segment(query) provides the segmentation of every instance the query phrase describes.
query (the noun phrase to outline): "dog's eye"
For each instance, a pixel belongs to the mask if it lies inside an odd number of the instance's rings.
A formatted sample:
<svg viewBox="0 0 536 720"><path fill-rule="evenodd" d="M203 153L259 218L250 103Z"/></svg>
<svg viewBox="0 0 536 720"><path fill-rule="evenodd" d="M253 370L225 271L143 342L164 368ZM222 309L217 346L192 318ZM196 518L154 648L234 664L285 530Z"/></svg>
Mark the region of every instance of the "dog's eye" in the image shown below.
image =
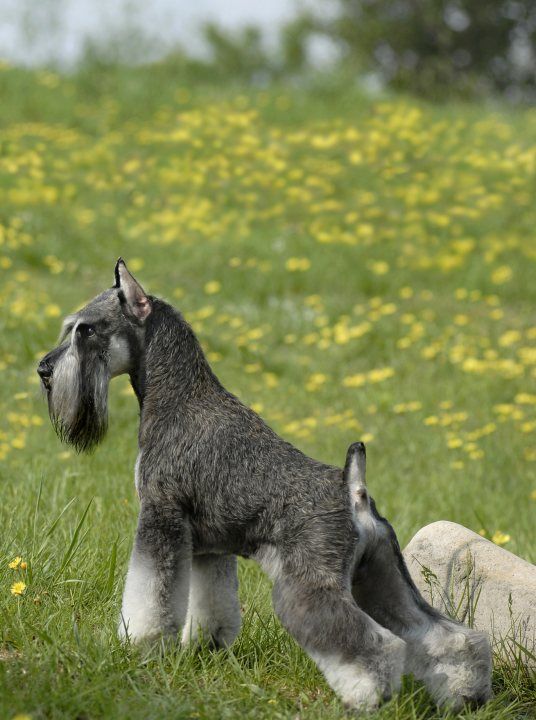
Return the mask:
<svg viewBox="0 0 536 720"><path fill-rule="evenodd" d="M95 329L93 325L83 323L79 323L77 327L77 332L80 336L85 337L90 337L95 335Z"/></svg>

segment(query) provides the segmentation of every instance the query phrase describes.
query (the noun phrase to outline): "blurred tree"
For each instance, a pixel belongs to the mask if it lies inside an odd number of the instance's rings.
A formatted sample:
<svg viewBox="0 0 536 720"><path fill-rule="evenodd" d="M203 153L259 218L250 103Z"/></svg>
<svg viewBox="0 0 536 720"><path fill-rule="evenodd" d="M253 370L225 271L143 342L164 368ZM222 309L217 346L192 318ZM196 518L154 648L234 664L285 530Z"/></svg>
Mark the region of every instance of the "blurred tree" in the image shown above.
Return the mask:
<svg viewBox="0 0 536 720"><path fill-rule="evenodd" d="M208 23L203 26L204 38L209 48L210 58L217 73L225 77L232 76L248 80L254 80L257 76L266 74L271 66L271 61L263 46L263 37L260 29L249 25L236 31L226 31L214 23Z"/></svg>
<svg viewBox="0 0 536 720"><path fill-rule="evenodd" d="M491 90L508 94L514 99L530 100L536 98L536 0L333 0L335 7L331 17L325 19L312 15L300 27L304 43L308 32L323 32L342 47L346 59L357 64L361 70L377 72L385 83L398 89L410 90L429 97L438 98L453 92L466 94Z"/></svg>

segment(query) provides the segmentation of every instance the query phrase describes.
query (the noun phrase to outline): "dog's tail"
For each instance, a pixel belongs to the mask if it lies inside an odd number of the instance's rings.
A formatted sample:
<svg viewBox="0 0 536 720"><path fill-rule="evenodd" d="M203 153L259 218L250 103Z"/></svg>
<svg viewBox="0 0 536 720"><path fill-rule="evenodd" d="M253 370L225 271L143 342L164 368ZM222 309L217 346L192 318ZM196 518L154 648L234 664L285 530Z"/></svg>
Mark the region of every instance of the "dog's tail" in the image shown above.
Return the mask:
<svg viewBox="0 0 536 720"><path fill-rule="evenodd" d="M361 510L368 509L369 505L369 498L366 486L366 450L364 442L355 442L348 448L344 472L344 480L349 489L351 501L356 510Z"/></svg>

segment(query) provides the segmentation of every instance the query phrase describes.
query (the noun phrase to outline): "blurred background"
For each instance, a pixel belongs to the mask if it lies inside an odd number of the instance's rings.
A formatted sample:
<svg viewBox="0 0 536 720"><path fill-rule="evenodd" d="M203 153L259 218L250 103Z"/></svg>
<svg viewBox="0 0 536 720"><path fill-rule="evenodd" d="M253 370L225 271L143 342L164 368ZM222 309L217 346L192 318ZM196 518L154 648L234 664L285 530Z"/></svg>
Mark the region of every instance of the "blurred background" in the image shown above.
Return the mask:
<svg viewBox="0 0 536 720"><path fill-rule="evenodd" d="M68 71L92 59L110 62L143 63L161 59L172 53L207 67L261 84L277 76L295 77L312 69L324 71L345 68L354 81L370 88L390 87L414 92L426 97L465 96L499 93L513 102L534 101L536 78L536 5L530 0L363 0L273 0L269 3L241 1L201 0L195 3L166 0L144 3L139 0L108 2L101 0L1 0L0 50L5 59L23 65L53 65Z"/></svg>

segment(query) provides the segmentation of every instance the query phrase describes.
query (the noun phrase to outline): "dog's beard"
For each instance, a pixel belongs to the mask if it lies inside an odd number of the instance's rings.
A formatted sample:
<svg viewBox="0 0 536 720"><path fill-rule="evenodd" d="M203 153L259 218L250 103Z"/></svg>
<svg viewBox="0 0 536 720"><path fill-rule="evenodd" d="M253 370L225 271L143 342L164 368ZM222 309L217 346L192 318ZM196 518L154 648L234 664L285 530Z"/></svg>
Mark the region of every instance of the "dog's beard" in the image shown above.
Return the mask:
<svg viewBox="0 0 536 720"><path fill-rule="evenodd" d="M61 440L74 446L77 452L90 451L101 441L106 432L108 423L107 406L109 375L107 365L100 359L93 360L90 365L87 361L81 360L70 347L57 362L48 394L49 414L55 430Z"/></svg>

